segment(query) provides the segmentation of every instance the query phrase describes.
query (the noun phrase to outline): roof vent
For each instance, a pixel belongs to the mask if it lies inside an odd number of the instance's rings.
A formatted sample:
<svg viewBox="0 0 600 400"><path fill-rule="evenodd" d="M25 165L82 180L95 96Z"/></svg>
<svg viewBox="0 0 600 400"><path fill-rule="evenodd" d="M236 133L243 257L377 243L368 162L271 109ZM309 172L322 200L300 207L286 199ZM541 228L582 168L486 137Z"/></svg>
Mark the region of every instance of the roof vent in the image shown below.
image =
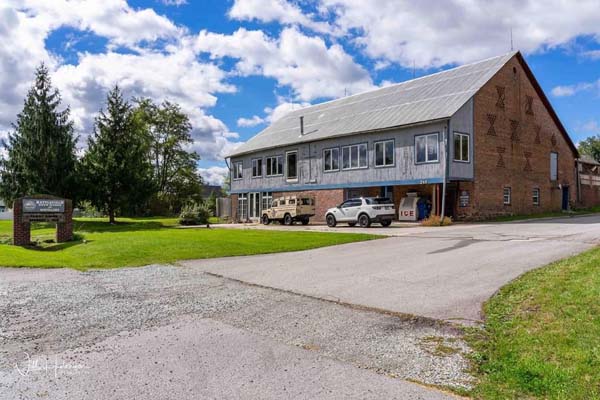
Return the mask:
<svg viewBox="0 0 600 400"><path fill-rule="evenodd" d="M302 137L304 134L304 116L300 116L300 133Z"/></svg>

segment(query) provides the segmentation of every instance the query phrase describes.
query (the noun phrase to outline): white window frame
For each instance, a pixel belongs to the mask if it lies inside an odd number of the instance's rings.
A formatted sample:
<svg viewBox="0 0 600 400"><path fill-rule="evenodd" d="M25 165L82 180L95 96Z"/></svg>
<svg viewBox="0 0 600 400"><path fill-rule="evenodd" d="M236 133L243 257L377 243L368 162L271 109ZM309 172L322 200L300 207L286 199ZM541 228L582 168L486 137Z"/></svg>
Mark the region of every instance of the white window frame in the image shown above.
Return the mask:
<svg viewBox="0 0 600 400"><path fill-rule="evenodd" d="M540 204L540 189L538 188L533 188L532 193L532 201L534 206L539 206Z"/></svg>
<svg viewBox="0 0 600 400"><path fill-rule="evenodd" d="M558 180L558 153L556 152L551 152L550 155L550 180L554 182ZM555 157L555 163L553 166L553 157Z"/></svg>
<svg viewBox="0 0 600 400"><path fill-rule="evenodd" d="M331 148L328 148L323 150L323 168L324 172L335 172L340 170L340 156L341 152L339 147L335 147ZM330 152L331 162L331 168L327 169L326 158L326 154ZM334 164L334 159L337 159L337 168L333 168ZM334 157L334 152L336 152L338 157Z"/></svg>
<svg viewBox="0 0 600 400"><path fill-rule="evenodd" d="M503 205L511 205L512 201L512 191L511 187L504 187L503 190Z"/></svg>
<svg viewBox="0 0 600 400"><path fill-rule="evenodd" d="M434 133L430 133L426 134L415 135L414 144L414 150L415 164L421 164L436 163L440 162L439 136L439 131ZM421 139L425 139L425 161L418 161L418 152L417 141ZM435 139L436 147L436 159L429 160L429 137L433 137L431 136L435 136L436 140Z"/></svg>
<svg viewBox="0 0 600 400"><path fill-rule="evenodd" d="M341 166L342 170L347 170L368 169L368 146L366 142L365 143L361 143L344 146L342 146L341 151L341 159L342 157ZM353 159L352 154L352 149L356 147L357 161L357 167L352 167L352 163ZM347 148L348 154L349 167L344 167L344 152ZM364 165L361 165L361 158L360 156L361 152L361 148L365 148L365 154Z"/></svg>
<svg viewBox="0 0 600 400"><path fill-rule="evenodd" d="M387 167L391 167L395 166L395 139L389 139L387 140L378 141L374 142L374 166L377 168ZM390 164L386 163L387 147L386 145L391 142L392 144L392 160ZM377 151L378 145L381 145L383 150L382 158L383 160L383 164L377 164Z"/></svg>
<svg viewBox="0 0 600 400"><path fill-rule="evenodd" d="M291 182L298 182L299 178L299 166L298 153L297 149L292 151L287 151L285 154L285 165L284 167L285 171L286 181ZM290 155L295 153L296 157L296 176L294 177L289 177L289 155Z"/></svg>
<svg viewBox="0 0 600 400"><path fill-rule="evenodd" d="M261 202L262 210L265 210L271 207L272 201L273 201L272 192L262 192L261 195Z"/></svg>
<svg viewBox="0 0 600 400"><path fill-rule="evenodd" d="M249 197L247 193L243 193L238 195L238 208L237 213L238 211L238 220L241 221L245 221L248 219L249 205L248 200L249 202Z"/></svg>
<svg viewBox="0 0 600 400"><path fill-rule="evenodd" d="M243 161L237 161L232 164L233 168L233 180L242 180L243 178Z"/></svg>
<svg viewBox="0 0 600 400"><path fill-rule="evenodd" d="M252 178L262 178L263 174L263 159L261 158L255 158L251 160L252 166ZM256 168L255 169L255 164L258 164L259 160L260 162L260 169ZM258 170L258 174L255 174L255 171ZM257 168L259 166L257 165L256 165Z"/></svg>
<svg viewBox="0 0 600 400"><path fill-rule="evenodd" d="M275 155L277 156L272 156L266 157L266 170L265 172L267 177L283 176L283 156L281 155ZM268 166L271 165L271 174L268 174ZM273 173L273 166L277 167L275 168L277 173ZM279 165L281 165L281 171L277 170ZM281 159L281 163L279 163L280 158ZM273 165L273 161L274 159L274 163Z"/></svg>
<svg viewBox="0 0 600 400"><path fill-rule="evenodd" d="M454 139L452 144L453 146L454 155L453 160L456 162L470 163L470 135L465 133L459 132L454 132ZM467 151L466 160L462 159L463 153L463 147L465 143L465 138L466 140ZM459 148L459 152L457 155L456 152L455 141L458 137L460 141Z"/></svg>

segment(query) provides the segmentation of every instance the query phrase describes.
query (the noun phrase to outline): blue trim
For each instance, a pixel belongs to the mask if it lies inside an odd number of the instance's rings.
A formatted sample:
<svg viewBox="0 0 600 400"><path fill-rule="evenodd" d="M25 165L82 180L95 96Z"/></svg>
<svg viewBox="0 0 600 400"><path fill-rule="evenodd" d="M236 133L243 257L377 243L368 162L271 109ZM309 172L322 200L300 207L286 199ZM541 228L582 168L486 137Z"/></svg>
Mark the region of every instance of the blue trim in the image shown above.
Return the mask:
<svg viewBox="0 0 600 400"><path fill-rule="evenodd" d="M279 192L312 190L335 189L357 188L368 187L388 186L409 185L434 184L442 183L444 178L438 177L434 178L422 179L414 179L394 181L367 182L336 184L310 185L304 185L267 188L252 188L231 190L232 195L233 194L245 193L259 191Z"/></svg>

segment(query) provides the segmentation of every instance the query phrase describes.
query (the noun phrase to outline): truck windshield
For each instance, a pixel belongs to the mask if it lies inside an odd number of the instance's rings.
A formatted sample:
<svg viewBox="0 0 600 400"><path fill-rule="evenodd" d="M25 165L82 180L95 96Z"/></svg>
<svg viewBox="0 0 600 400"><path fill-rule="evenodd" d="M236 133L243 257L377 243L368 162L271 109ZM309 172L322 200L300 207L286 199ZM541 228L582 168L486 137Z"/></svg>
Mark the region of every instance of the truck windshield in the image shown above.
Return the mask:
<svg viewBox="0 0 600 400"><path fill-rule="evenodd" d="M370 205L383 204L392 204L391 200L388 198L365 198L366 203Z"/></svg>
<svg viewBox="0 0 600 400"><path fill-rule="evenodd" d="M307 198L299 200L301 201L301 205L312 205L312 199L308 199Z"/></svg>

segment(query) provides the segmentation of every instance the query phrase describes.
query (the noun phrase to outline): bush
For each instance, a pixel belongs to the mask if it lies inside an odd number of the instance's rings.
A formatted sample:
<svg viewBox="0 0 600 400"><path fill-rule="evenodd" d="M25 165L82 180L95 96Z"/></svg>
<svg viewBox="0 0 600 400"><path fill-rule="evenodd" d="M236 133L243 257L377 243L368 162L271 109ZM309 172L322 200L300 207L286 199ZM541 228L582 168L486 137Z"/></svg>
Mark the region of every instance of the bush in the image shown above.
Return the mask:
<svg viewBox="0 0 600 400"><path fill-rule="evenodd" d="M444 217L442 224L440 216L436 215L431 215L430 217L421 221L421 225L424 226L445 226L452 225L453 221L450 217Z"/></svg>
<svg viewBox="0 0 600 400"><path fill-rule="evenodd" d="M201 225L208 224L210 216L211 216L210 209L206 204L191 204L183 207L179 217L179 225Z"/></svg>

